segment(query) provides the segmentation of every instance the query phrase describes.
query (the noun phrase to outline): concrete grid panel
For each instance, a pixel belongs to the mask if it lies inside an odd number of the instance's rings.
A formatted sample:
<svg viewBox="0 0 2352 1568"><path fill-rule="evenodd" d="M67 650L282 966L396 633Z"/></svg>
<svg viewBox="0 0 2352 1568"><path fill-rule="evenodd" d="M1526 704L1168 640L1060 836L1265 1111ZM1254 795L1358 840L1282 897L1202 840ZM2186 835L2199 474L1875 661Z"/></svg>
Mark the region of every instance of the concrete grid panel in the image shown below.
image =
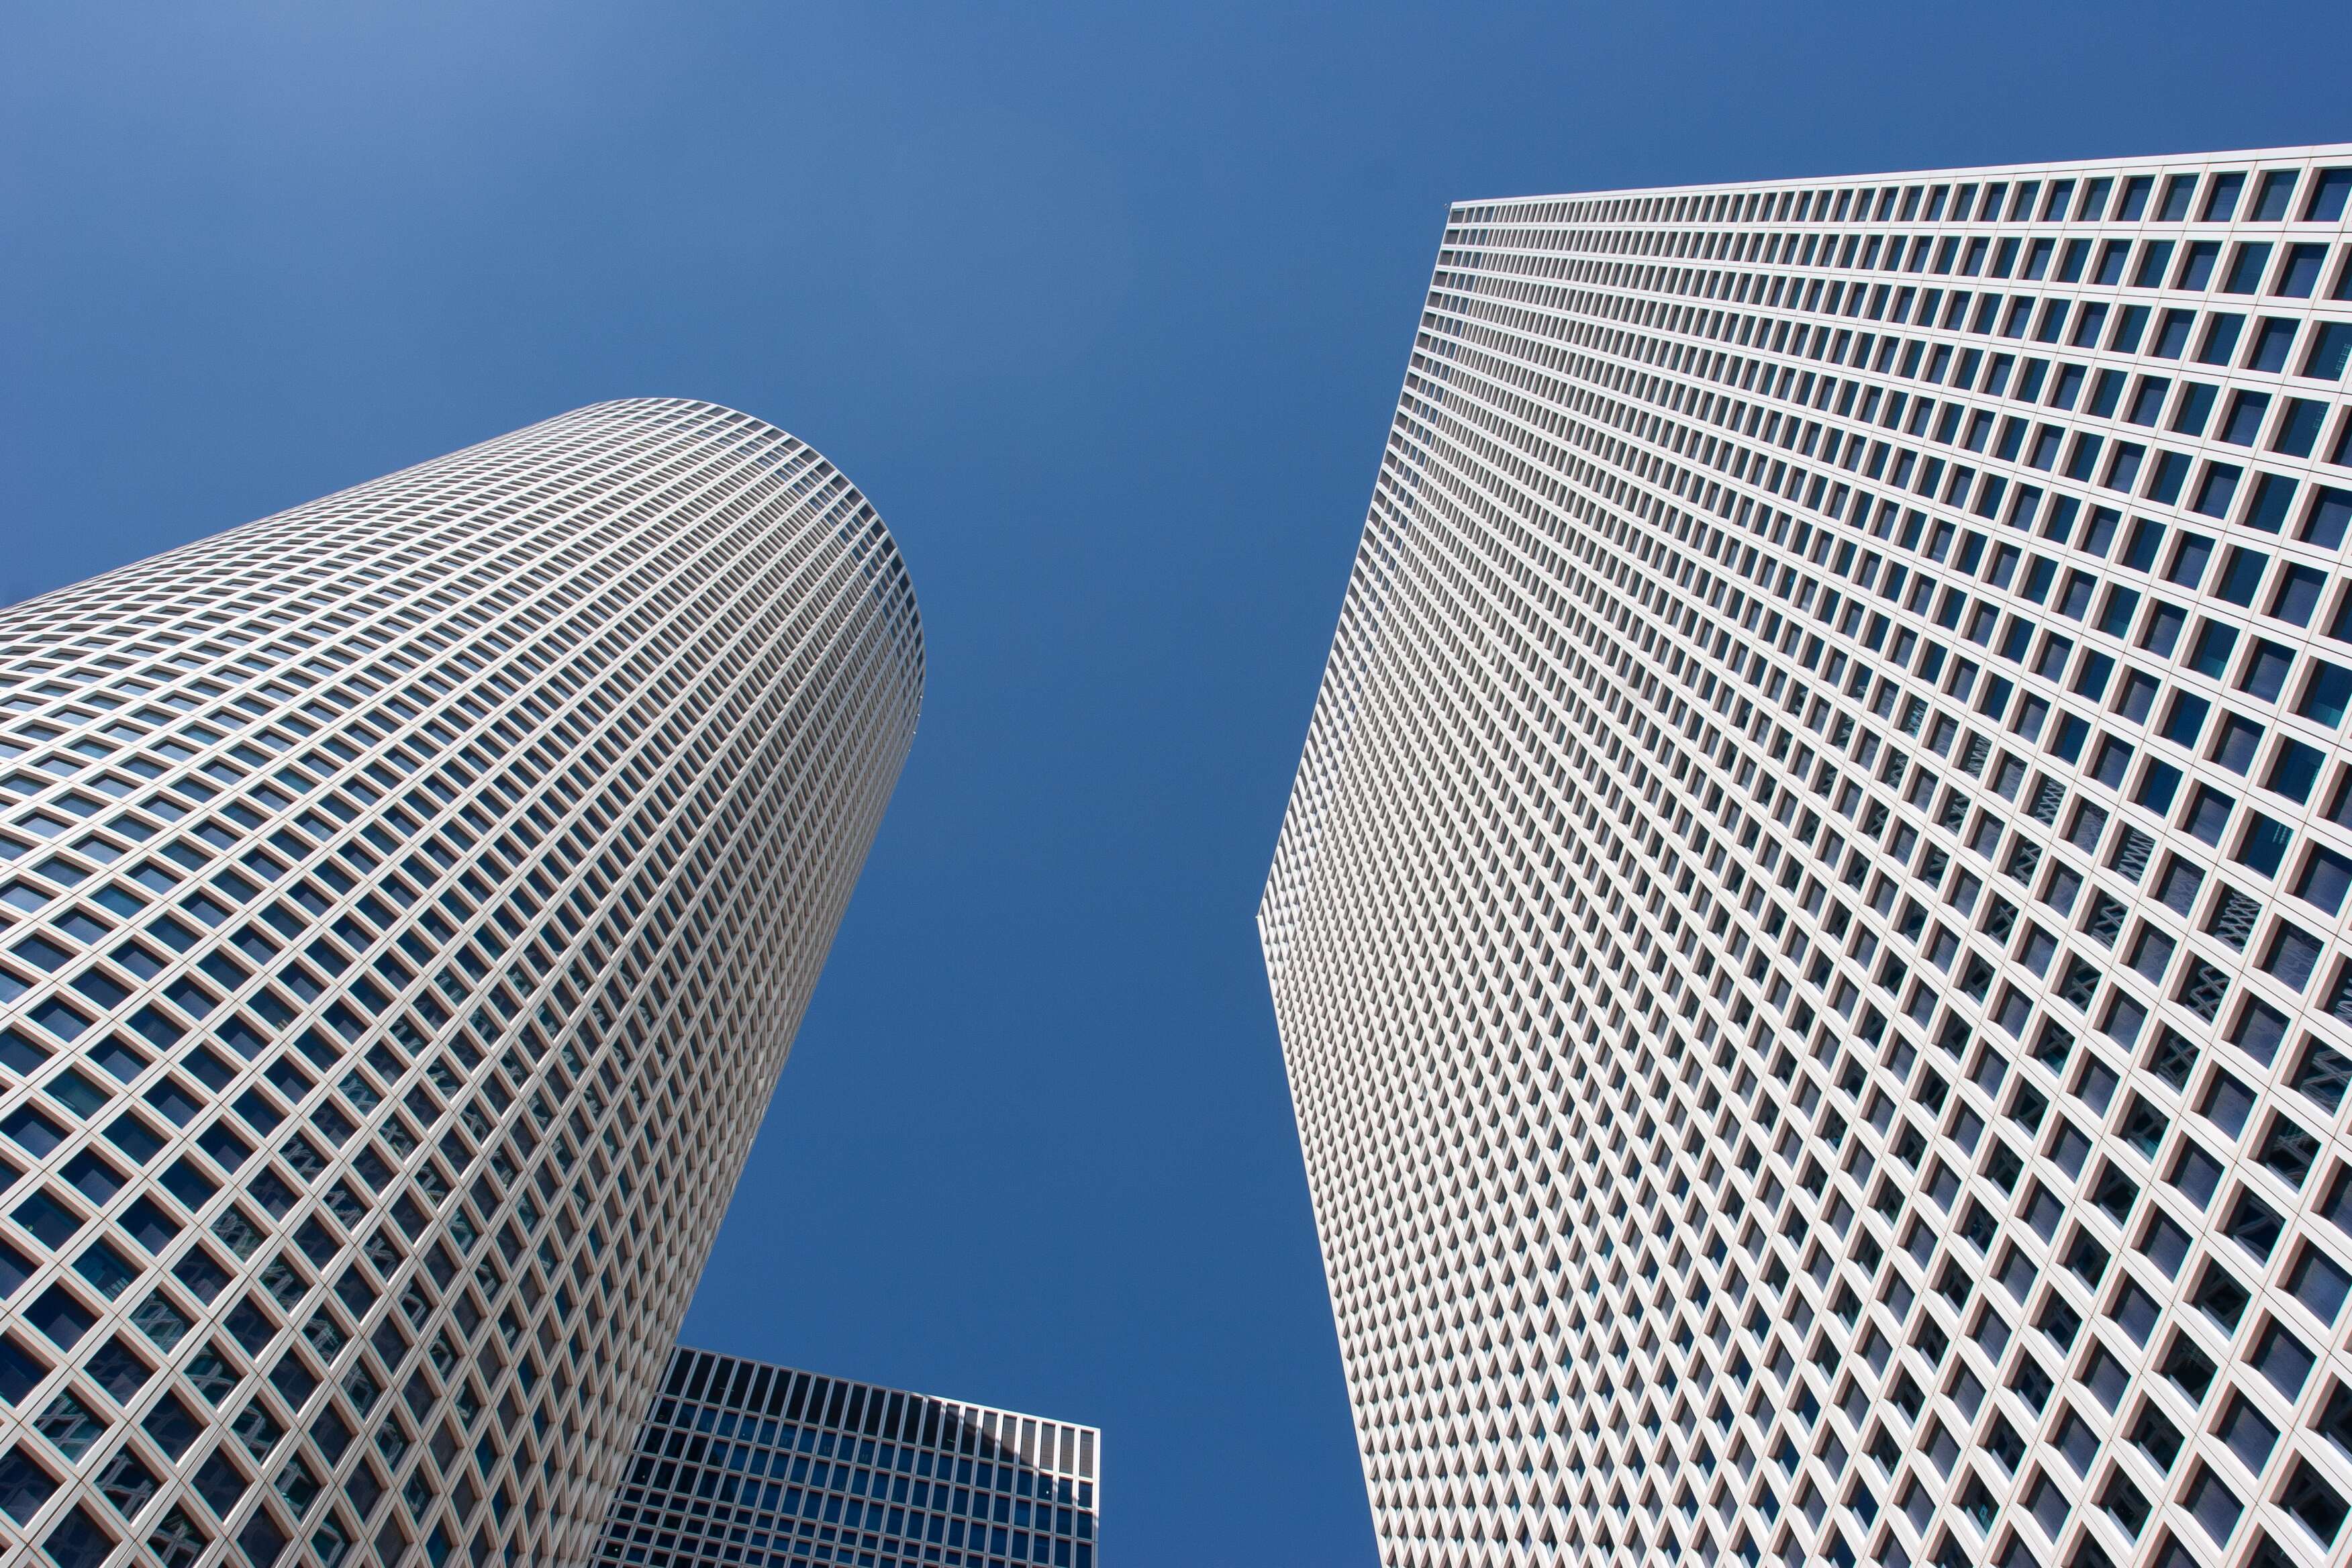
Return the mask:
<svg viewBox="0 0 2352 1568"><path fill-rule="evenodd" d="M651 399L594 405L0 612L0 1530L11 1551L58 1563L566 1563L584 1561L907 747L919 708L923 658L912 591L881 521L836 469L782 431L708 404Z"/></svg>
<svg viewBox="0 0 2352 1568"><path fill-rule="evenodd" d="M2352 1150L2341 1121L2352 1034L2343 902L2352 878L2352 607L2348 146L1463 204L1452 211L1259 918L1382 1560L1391 1564L1718 1562L2280 1565L2352 1562L2352 1373L2342 1306L2352 1283Z"/></svg>

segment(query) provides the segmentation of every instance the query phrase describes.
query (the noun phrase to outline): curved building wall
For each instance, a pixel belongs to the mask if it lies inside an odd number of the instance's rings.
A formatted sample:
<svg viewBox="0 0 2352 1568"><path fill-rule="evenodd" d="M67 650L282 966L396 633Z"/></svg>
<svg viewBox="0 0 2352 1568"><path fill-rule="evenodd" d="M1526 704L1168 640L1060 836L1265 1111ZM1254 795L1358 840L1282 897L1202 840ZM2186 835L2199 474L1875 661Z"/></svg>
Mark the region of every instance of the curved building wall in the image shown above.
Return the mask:
<svg viewBox="0 0 2352 1568"><path fill-rule="evenodd" d="M917 724L924 666L913 593L887 532L856 488L810 447L758 420L703 403L647 399L592 406L0 612L0 1530L73 1568L137 1541L168 1564L246 1560L565 1562L585 1557Z"/></svg>

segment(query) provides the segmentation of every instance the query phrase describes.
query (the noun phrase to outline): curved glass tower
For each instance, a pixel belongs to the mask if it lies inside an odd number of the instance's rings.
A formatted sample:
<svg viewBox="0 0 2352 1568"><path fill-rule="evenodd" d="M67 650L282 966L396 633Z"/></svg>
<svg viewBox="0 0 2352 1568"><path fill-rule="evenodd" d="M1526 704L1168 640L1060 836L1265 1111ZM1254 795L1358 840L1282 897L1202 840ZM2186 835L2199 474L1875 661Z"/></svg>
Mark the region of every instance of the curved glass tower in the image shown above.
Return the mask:
<svg viewBox="0 0 2352 1568"><path fill-rule="evenodd" d="M883 523L847 479L801 441L710 404L644 399L592 406L0 612L0 1531L77 1568L132 1540L178 1568L227 1539L233 1560L553 1562L584 1559L916 726L924 664L913 592Z"/></svg>

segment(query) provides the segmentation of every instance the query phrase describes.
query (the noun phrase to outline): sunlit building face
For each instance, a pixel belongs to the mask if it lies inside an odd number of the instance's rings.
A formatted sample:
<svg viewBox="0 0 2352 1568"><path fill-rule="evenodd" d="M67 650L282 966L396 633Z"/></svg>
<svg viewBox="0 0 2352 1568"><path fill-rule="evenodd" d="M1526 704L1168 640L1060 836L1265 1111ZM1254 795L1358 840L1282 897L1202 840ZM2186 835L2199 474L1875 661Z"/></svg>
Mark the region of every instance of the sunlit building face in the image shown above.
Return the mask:
<svg viewBox="0 0 2352 1568"><path fill-rule="evenodd" d="M2347 223L2352 147L1486 201L1452 210L1259 918L1382 1560L1388 1563L2321 1563L2352 1553L2352 1367L2340 1350L2352 1266L2352 1183L2339 1118L2352 1060L2352 977L2340 922L2352 874L2352 604Z"/></svg>
<svg viewBox="0 0 2352 1568"><path fill-rule="evenodd" d="M924 667L913 595L888 534L859 493L813 449L761 422L706 404L647 399L585 408L0 612L0 1508L6 1533L78 1568L130 1542L173 1568L207 1562L551 1563L584 1560L916 725Z"/></svg>

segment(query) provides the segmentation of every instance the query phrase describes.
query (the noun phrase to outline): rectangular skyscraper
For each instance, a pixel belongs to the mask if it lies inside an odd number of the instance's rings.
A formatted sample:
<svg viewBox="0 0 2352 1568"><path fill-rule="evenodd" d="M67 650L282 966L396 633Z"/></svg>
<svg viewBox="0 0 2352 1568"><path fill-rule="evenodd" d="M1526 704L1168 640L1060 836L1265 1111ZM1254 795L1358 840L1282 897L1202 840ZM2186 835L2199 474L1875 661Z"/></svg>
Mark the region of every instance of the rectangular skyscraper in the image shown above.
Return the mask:
<svg viewBox="0 0 2352 1568"><path fill-rule="evenodd" d="M598 1563L652 1568L693 1568L718 1561L761 1568L839 1564L868 1568L1013 1568L1024 1564L1095 1568L1100 1432L1089 1427L949 1401L678 1347L608 1520Z"/></svg>
<svg viewBox="0 0 2352 1568"><path fill-rule="evenodd" d="M2260 1565L2345 1563L2352 1475L2352 1361L2342 1352L2352 1270L2352 1152L2339 1115L2352 1066L2352 973L2341 922L2352 870L2352 589L2348 147L1479 202L1453 209L1262 907L1262 935L1383 1561L1400 1564L1705 1562Z"/></svg>
<svg viewBox="0 0 2352 1568"><path fill-rule="evenodd" d="M710 404L656 398L593 405L0 611L0 1536L9 1563L214 1564L553 1564L583 1561L914 732L924 668L914 593L883 522L842 473L784 431Z"/></svg>

